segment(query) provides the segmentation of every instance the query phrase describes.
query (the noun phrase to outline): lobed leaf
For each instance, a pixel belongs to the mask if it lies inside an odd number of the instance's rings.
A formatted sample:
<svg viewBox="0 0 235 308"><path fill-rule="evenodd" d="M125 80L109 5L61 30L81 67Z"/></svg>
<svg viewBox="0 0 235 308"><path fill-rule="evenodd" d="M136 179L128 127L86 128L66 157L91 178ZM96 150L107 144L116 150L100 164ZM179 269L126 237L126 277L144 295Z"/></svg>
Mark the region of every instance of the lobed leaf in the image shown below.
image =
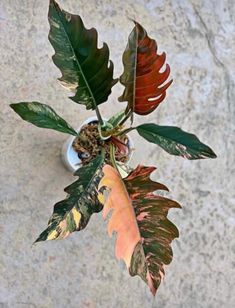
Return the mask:
<svg viewBox="0 0 235 308"><path fill-rule="evenodd" d="M216 158L217 156L210 147L204 144L193 134L188 133L184 131L177 127L171 126L161 126L154 124L150 123L140 125L136 128L140 136L150 142L158 145L170 154L174 155L181 156L190 160L200 159L207 158Z"/></svg>
<svg viewBox="0 0 235 308"><path fill-rule="evenodd" d="M128 180L124 180L127 191L133 196L144 196L150 191L162 190L169 191L167 187L164 185L160 183L151 180L150 178L150 174L157 169L155 168L157 167L148 167L139 165L137 168L132 171L128 176Z"/></svg>
<svg viewBox="0 0 235 308"><path fill-rule="evenodd" d="M110 210L113 210L108 225L108 231L110 236L114 230L117 234L116 247L116 257L124 260L131 276L139 275L148 285L154 296L159 285L164 274L164 265L170 263L172 259L172 250L170 246L173 239L179 236L177 228L167 219L168 210L171 208L181 208L178 203L169 199L159 196L153 194L153 190L160 189L168 190L165 186L151 180L149 175L156 169L153 167L138 166L134 171L132 171L123 181L115 169L106 164L103 169L104 176L99 185L99 188L106 187L110 194L105 198L104 193L100 194L100 200L104 205L103 216L106 217Z"/></svg>
<svg viewBox="0 0 235 308"><path fill-rule="evenodd" d="M104 156L102 153L87 165L80 168L74 174L79 177L77 181L65 188L65 192L69 195L65 199L55 204L53 213L48 223L48 227L39 236L35 242L59 239L63 239L75 231L79 231L85 228L88 223L91 216L94 213L100 212L103 207L98 198L98 185L103 175L102 168L104 161Z"/></svg>
<svg viewBox="0 0 235 308"><path fill-rule="evenodd" d="M131 110L137 114L142 115L146 115L154 111L157 107L164 99L166 95L166 91L172 82L172 80L166 82L170 73L170 68L168 64L166 64L164 71L160 72L165 63L166 57L166 53L158 54L157 51L157 45L156 41L150 38L147 34L146 30L138 23L134 21L135 26L130 35L128 41L128 43L123 55L123 59L124 71L120 78L120 81L125 87L123 94L119 98L119 102L128 101L128 107L127 111Z"/></svg>
<svg viewBox="0 0 235 308"><path fill-rule="evenodd" d="M74 102L85 105L87 109L95 109L97 105L104 103L107 99L111 92L111 88L118 81L113 79L113 63L109 59L109 47L104 43L102 48L98 49L97 44L98 37L97 32L94 28L90 29L86 29L80 16L71 14L61 9L55 0L50 0L50 5L48 17L49 18L50 28L49 39L55 50L55 55L53 56L53 60L56 66L61 70L62 76L59 80L64 87L75 92L75 96L71 97Z"/></svg>
<svg viewBox="0 0 235 308"><path fill-rule="evenodd" d="M172 261L173 253L170 245L173 239L177 238L180 234L174 224L167 219L169 209L174 208L181 208L181 206L176 202L167 198L153 194L153 190L158 189L167 189L164 185L161 187L162 184L156 183L156 187L153 186L154 181L150 181L150 174L156 169L153 167L149 167L139 166L124 179L125 184L132 200L132 204L134 209L141 237L141 241L137 245L132 256L131 264L129 271L132 276L139 275L148 285L154 296L165 274L164 266L169 264ZM143 185L145 180L149 181L149 185Z"/></svg>
<svg viewBox="0 0 235 308"><path fill-rule="evenodd" d="M38 127L52 129L61 132L77 136L77 132L49 106L36 102L20 102L22 103L12 104L9 106L24 120L33 124Z"/></svg>

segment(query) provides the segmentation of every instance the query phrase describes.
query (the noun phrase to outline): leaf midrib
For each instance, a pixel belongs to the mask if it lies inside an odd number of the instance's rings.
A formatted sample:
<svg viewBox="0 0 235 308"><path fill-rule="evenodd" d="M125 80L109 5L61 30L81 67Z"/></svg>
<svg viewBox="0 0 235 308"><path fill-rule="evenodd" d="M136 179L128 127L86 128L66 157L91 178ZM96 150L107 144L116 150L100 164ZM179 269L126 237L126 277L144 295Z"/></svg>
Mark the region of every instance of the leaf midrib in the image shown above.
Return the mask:
<svg viewBox="0 0 235 308"><path fill-rule="evenodd" d="M136 91L136 78L137 64L137 60L138 44L138 29L137 25L135 25L136 31L135 30L136 34L135 54L134 71L134 76L133 93L133 100L132 113L135 108Z"/></svg>
<svg viewBox="0 0 235 308"><path fill-rule="evenodd" d="M97 106L96 101L94 97L90 87L84 74L80 64L77 58L75 51L65 28L65 26L62 19L59 13L63 11L58 11L58 8L55 6L54 6L58 15L60 21L63 27L62 27L64 32L66 36L73 53L75 55L75 59L78 67L84 80L90 94L92 99L95 106L92 107L96 108ZM79 88L79 85L78 86Z"/></svg>
<svg viewBox="0 0 235 308"><path fill-rule="evenodd" d="M94 178L97 171L100 167L102 165L103 161L101 159L101 161L95 170L94 174L93 175L90 180L86 186L86 190L85 188L84 191L78 195L77 201L77 203L79 199L84 196L87 191L87 188L90 187L91 183L92 183ZM70 211L71 213L71 211L74 207L76 205L73 205L70 210L68 210L61 220L62 222L63 218L64 220ZM82 184L81 185L84 187Z"/></svg>
<svg viewBox="0 0 235 308"><path fill-rule="evenodd" d="M158 135L156 136L161 137L173 143L182 145L188 148L188 147L192 147L192 150L196 150L197 149L193 149L193 147L194 143L190 143L186 145L187 144L180 143L180 142L175 140L174 138L170 138L165 136L158 133L156 133L155 136ZM142 130L149 133L147 134L151 134L154 138L154 133L147 131L149 130L144 129ZM141 125L136 128L139 129L137 128L142 126ZM175 128L177 128L176 126Z"/></svg>

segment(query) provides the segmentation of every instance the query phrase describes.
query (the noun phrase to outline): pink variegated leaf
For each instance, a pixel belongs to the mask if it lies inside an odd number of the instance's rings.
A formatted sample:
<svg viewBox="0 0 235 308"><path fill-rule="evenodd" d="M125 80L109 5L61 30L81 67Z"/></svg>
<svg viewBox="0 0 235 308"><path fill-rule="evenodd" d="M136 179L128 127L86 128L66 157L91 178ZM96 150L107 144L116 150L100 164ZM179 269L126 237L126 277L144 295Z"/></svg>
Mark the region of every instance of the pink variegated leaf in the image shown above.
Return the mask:
<svg viewBox="0 0 235 308"><path fill-rule="evenodd" d="M108 226L108 232L111 236L113 232L117 232L116 249L116 257L125 261L127 268L131 267L130 266L131 260L135 247L141 239L138 227L134 210L132 204L131 200L127 192L124 184L121 178L118 173L114 168L109 165L105 165L103 169L104 176L100 182L99 189L105 187L109 189L110 193L105 203L102 197L100 201L104 203L103 216L105 219L110 210L112 210L112 215L109 221Z"/></svg>
<svg viewBox="0 0 235 308"><path fill-rule="evenodd" d="M114 230L117 234L116 247L116 258L124 260L131 276L139 275L148 285L154 296L165 274L164 267L171 262L173 254L170 244L174 238L178 237L178 231L174 224L167 219L167 215L170 208L181 208L177 202L155 194L153 192L159 189L164 190L168 190L165 186L150 179L150 174L157 168L140 166L133 170L123 181L116 170L107 164L103 169L104 176L100 183L99 187L106 187L109 191L109 197L101 199L104 205L103 215L105 219L110 210L112 213L108 225L108 230L111 235ZM104 193L100 195L104 197Z"/></svg>

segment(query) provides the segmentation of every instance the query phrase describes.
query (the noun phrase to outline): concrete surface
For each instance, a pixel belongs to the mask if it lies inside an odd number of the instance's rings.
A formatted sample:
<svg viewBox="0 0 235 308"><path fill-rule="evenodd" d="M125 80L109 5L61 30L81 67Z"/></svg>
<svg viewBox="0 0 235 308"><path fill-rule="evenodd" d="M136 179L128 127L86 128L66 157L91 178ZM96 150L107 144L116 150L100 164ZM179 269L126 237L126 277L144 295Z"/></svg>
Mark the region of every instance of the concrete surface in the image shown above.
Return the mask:
<svg viewBox="0 0 235 308"><path fill-rule="evenodd" d="M183 210L173 210L170 216L180 229L180 239L174 242L174 259L166 272L166 277L154 300L145 284L137 277L131 279L122 263L114 260L114 240L108 239L105 226L100 215L93 216L86 230L73 235L65 241L49 242L32 247L32 242L45 227L55 202L64 198L63 188L74 180L72 175L61 165L60 154L61 145L68 136L56 132L39 129L19 119L10 109L8 105L13 102L37 100L49 104L76 128L90 113L66 98L68 93L57 84L56 79L60 74L51 61L53 50L47 39L48 29L47 14L48 0L0 0L0 38L1 72L0 93L1 97L0 120L0 173L1 231L0 249L1 253L0 272L0 307L26 308L31 307L127 308L131 307L200 308L235 307L235 241L234 176L234 88L235 5L233 0L171 0L128 0L122 1L106 0L59 0L65 9L81 14L88 27L95 26L100 34L100 42L105 41L110 45L112 59L115 63L115 76L120 75L122 71L121 56L132 25L127 17L136 18L158 42L160 50L166 50L174 80L166 100L157 111L145 118L138 118L138 123L148 120L161 124L181 126L185 130L195 133L218 154L218 160L190 161L170 156L155 146L147 144L133 133L137 152L132 162L159 166L154 178L167 185L172 192L168 195L183 204ZM121 108L121 104L112 105L123 89L117 85L110 101L111 109ZM107 111L108 105L103 105L102 110L107 117L112 111Z"/></svg>

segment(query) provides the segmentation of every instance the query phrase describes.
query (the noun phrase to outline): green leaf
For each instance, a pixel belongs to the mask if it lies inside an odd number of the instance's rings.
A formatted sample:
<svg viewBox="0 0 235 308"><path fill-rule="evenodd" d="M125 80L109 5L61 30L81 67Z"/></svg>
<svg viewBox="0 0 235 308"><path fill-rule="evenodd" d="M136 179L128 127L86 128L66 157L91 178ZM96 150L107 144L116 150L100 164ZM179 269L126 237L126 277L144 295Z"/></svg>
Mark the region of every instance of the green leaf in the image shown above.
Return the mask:
<svg viewBox="0 0 235 308"><path fill-rule="evenodd" d="M104 156L102 153L87 165L80 168L74 174L79 177L77 181L65 188L65 192L69 195L65 199L55 204L53 213L48 223L48 227L43 231L35 242L45 241L48 240L63 239L75 231L79 231L85 228L88 223L90 218L93 213L97 213L101 211L103 207L97 197L98 192L97 187L103 175L102 168L104 161Z"/></svg>
<svg viewBox="0 0 235 308"><path fill-rule="evenodd" d="M9 106L24 120L33 124L38 127L52 129L58 131L76 136L77 136L77 132L49 106L36 102L20 102L22 103L12 104Z"/></svg>
<svg viewBox="0 0 235 308"><path fill-rule="evenodd" d="M217 157L211 148L204 144L193 134L188 133L184 131L177 127L171 126L161 126L154 124L144 124L140 125L136 128L139 134L148 141L152 143L157 144L170 154L174 155L181 156L190 160L200 159L207 158L215 158Z"/></svg>
<svg viewBox="0 0 235 308"><path fill-rule="evenodd" d="M98 49L97 46L97 32L94 28L87 30L84 25L80 16L71 14L61 9L55 0L50 0L49 14L48 15L50 27L49 39L55 50L55 55L53 56L53 60L56 66L60 69L62 76L59 80L64 87L75 92L75 96L71 97L74 102L85 105L87 109L95 109L97 105L105 102L111 92L111 88L118 81L113 79L113 63L109 59L109 47L104 43L102 48Z"/></svg>
<svg viewBox="0 0 235 308"><path fill-rule="evenodd" d="M125 114L125 110L119 112L118 113L111 117L108 121L113 127L116 127L121 121L124 118Z"/></svg>

